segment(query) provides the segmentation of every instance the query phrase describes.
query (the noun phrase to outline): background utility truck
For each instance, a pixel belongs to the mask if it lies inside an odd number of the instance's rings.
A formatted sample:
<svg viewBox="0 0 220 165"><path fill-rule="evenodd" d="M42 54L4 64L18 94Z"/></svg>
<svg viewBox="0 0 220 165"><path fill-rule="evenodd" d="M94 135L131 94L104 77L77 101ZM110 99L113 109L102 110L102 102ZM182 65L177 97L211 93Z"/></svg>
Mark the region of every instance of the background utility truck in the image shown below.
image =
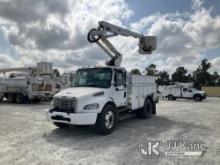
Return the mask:
<svg viewBox="0 0 220 165"><path fill-rule="evenodd" d="M157 88L154 76L145 76L129 75L124 68L120 67L122 56L106 38L119 35L126 36L131 36L139 39L139 52L142 54L147 54L156 49L156 38L151 36L144 36L120 27L101 21L97 29L93 29L89 32L88 37L89 42L96 42L111 58L111 60L107 62L107 66L101 66L82 68L77 70L75 74L74 81L71 88L65 89L54 95L51 109L47 110L47 119L53 122L57 126L61 128L67 127L70 125L94 125L101 134L110 134L114 129L121 115L127 113L134 113L139 117L144 118L148 118L152 115L156 115L156 104L158 100L157 95Z"/></svg>
<svg viewBox="0 0 220 165"><path fill-rule="evenodd" d="M176 82L175 85L161 86L158 87L158 91L159 91L161 97L165 97L169 99L167 100L176 100L178 98L190 99L194 99L196 101L201 101L206 98L206 93L204 91L200 91L194 88L193 87L193 83L182 83Z"/></svg>
<svg viewBox="0 0 220 165"><path fill-rule="evenodd" d="M4 73L4 78L0 78L0 101L2 101L4 97L5 98L6 98L8 102L13 103L26 103L30 101L37 101L37 102L43 99L47 99L53 95L56 92L54 88L55 84L52 77L52 65L51 63L43 62L39 62L41 63L37 63L37 67L28 67L12 68L8 68L0 69L0 73ZM5 74L8 73L7 75Z"/></svg>

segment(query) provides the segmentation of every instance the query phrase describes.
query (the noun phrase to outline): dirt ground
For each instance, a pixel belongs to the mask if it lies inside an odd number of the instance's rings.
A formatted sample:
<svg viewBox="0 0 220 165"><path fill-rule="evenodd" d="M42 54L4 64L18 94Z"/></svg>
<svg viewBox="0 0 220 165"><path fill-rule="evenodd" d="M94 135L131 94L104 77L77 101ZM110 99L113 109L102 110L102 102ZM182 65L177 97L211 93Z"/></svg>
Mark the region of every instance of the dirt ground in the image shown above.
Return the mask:
<svg viewBox="0 0 220 165"><path fill-rule="evenodd" d="M50 103L44 103L29 105L21 105L2 103L0 105L0 164L5 165L11 165L15 164L24 165L41 164L46 165L99 164L103 165L108 164L138 164L183 165L207 164L220 165L220 98L208 98L204 101L199 103L189 100L166 101L161 99L157 107L157 115L150 119L144 120L133 117L120 122L115 132L107 136L98 135L91 126L77 127L76 126L66 129L59 129L45 119L45 109L50 107ZM205 146L201 156L172 156L164 155L168 142L172 141L185 142L192 144L204 144ZM145 152L148 141L160 141L160 156L151 155L146 156L141 153L140 148L145 147Z"/></svg>

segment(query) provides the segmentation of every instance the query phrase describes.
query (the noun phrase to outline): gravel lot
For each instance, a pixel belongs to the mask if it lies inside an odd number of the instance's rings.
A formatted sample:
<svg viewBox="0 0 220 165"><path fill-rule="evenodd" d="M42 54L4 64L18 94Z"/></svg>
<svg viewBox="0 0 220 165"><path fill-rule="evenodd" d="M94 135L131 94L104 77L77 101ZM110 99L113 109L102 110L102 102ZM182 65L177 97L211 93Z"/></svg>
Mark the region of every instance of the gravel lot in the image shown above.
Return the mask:
<svg viewBox="0 0 220 165"><path fill-rule="evenodd" d="M220 98L208 98L203 102L198 103L190 100L165 101L161 100L157 107L157 115L151 119L145 120L138 119L134 117L121 121L113 134L106 136L97 135L92 127L74 127L63 130L57 128L45 119L44 109L49 107L49 103L45 103L30 105L21 105L1 103L0 108L0 164L5 165L18 164L22 165L39 164L44 164L53 165L58 164L62 165L79 164L146 164L176 165L212 164L220 165ZM160 151L165 151L167 142L171 140L176 140L191 143L204 143L207 147L201 156L145 156L141 154L139 148L146 145L148 141L154 141L161 140Z"/></svg>

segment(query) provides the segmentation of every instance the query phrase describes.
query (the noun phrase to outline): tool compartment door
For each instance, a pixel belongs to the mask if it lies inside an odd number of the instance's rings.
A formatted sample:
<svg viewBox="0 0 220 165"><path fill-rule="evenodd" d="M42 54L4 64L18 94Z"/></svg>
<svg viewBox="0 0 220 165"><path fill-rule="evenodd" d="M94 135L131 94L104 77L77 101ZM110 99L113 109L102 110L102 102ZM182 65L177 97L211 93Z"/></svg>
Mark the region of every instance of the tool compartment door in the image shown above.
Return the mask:
<svg viewBox="0 0 220 165"><path fill-rule="evenodd" d="M130 94L132 109L134 110L140 108L142 108L144 104L144 102L147 96L155 93L156 91L155 77L153 76L148 76L132 75L130 80L129 82L131 85L131 96Z"/></svg>
<svg viewBox="0 0 220 165"><path fill-rule="evenodd" d="M132 109L138 109L140 105L140 88L136 85L133 84L132 87L132 94L131 98L132 102L131 101Z"/></svg>

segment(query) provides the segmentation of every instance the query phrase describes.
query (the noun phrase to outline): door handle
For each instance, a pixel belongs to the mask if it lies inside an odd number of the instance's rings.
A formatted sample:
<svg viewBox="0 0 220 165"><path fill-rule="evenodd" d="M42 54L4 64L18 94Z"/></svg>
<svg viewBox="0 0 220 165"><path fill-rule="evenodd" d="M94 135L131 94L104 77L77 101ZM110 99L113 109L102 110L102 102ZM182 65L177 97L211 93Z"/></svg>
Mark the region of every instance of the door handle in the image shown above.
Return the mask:
<svg viewBox="0 0 220 165"><path fill-rule="evenodd" d="M120 89L116 87L115 90L118 91L124 91L126 89Z"/></svg>

